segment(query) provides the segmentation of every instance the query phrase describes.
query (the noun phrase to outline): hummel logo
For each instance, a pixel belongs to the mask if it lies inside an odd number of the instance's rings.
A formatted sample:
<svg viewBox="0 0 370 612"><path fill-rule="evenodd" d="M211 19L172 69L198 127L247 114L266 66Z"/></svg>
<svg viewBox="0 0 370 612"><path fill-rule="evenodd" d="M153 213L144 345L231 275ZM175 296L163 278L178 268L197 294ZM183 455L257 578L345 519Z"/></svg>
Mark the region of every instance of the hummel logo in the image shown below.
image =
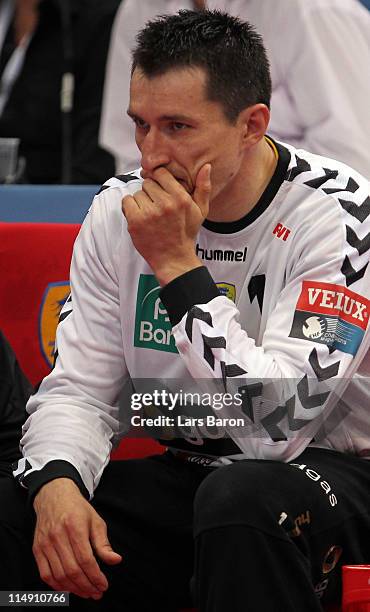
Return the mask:
<svg viewBox="0 0 370 612"><path fill-rule="evenodd" d="M280 223L278 223L273 231L273 234L280 238L284 241L286 241L291 231L291 230L286 227Z"/></svg>
<svg viewBox="0 0 370 612"><path fill-rule="evenodd" d="M208 260L223 261L231 261L229 262L238 261L246 262L247 248L245 247L243 251L224 250L218 249L204 249L199 246L199 244L196 244L196 255L202 259Z"/></svg>

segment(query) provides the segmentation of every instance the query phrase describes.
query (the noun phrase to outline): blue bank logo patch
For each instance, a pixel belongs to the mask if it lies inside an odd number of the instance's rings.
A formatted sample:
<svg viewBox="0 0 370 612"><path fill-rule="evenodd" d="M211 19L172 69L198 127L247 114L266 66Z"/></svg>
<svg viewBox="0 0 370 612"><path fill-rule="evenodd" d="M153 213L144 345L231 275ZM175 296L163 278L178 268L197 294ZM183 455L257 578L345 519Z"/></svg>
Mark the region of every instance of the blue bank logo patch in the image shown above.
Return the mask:
<svg viewBox="0 0 370 612"><path fill-rule="evenodd" d="M234 284L223 282L219 282L217 283L216 284L218 289L221 295L227 297L235 303L236 299L236 289Z"/></svg>

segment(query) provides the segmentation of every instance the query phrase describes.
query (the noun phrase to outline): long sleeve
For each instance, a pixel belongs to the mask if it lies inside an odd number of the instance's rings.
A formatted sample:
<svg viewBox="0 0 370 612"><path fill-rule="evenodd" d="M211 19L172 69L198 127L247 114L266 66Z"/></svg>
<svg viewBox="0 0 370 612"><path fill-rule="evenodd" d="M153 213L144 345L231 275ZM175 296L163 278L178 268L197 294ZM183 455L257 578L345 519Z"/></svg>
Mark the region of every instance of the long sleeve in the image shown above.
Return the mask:
<svg viewBox="0 0 370 612"><path fill-rule="evenodd" d="M19 463L15 474L26 487L33 491L52 478L65 475L75 480L85 494L92 495L110 455L112 435L119 433L119 398L127 373L120 329L118 286L115 264L122 227L120 207L115 214L107 211L103 193L93 205L88 214L75 244L71 268L71 294L62 310L57 331L57 349L55 367L49 376L44 379L36 395L32 396L26 408L30 415L24 427L22 443L24 457Z"/></svg>
<svg viewBox="0 0 370 612"><path fill-rule="evenodd" d="M344 214L331 198L324 194L317 200L315 194L307 199L307 206L297 211L300 221L295 228L290 250L286 250L282 240L271 242L266 268L266 284L261 329L252 334L247 332L249 303L241 298L238 305L223 295L217 295L217 288L206 268L199 268L174 280L162 290L161 297L170 316L177 347L188 370L197 382L215 381L215 388L222 380L225 391L241 391L250 384L260 385L260 390L246 419L247 427L242 432L230 427L229 434L248 457L289 460L298 455L322 430L333 409L339 410L339 400L369 348L368 320L370 307L369 258L369 222L363 220L354 203L349 214ZM243 409L235 405L223 412L228 417L243 417ZM363 193L365 208L368 201ZM339 426L341 416L337 411Z"/></svg>

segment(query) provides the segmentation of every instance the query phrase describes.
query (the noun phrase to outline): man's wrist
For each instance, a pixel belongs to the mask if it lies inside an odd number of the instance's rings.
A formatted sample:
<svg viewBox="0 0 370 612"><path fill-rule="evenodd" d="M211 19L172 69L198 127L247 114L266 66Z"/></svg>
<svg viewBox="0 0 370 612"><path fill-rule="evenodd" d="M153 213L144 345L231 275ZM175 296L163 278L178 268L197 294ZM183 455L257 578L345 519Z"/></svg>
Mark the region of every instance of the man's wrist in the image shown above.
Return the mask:
<svg viewBox="0 0 370 612"><path fill-rule="evenodd" d="M74 490L82 495L80 490L76 483L71 478L67 477L57 477L52 480L50 480L41 486L38 490L34 496L33 501L33 506L36 511L36 509L38 498L41 498L41 503L43 494L45 494L46 490L51 488L51 486L59 490L63 487L66 490Z"/></svg>
<svg viewBox="0 0 370 612"><path fill-rule="evenodd" d="M153 271L161 287L165 287L169 283L178 277L186 273L203 265L199 259L194 253L194 256L188 260L180 261L172 261L160 266L152 266Z"/></svg>
<svg viewBox="0 0 370 612"><path fill-rule="evenodd" d="M160 290L160 298L167 311L172 326L177 325L183 316L194 306L198 304L205 304L215 298L220 296L219 291L207 268L203 265L176 278Z"/></svg>
<svg viewBox="0 0 370 612"><path fill-rule="evenodd" d="M89 493L85 486L79 473L73 465L67 461L63 460L52 460L45 465L41 470L34 471L25 476L21 483L28 489L28 494L29 502L32 504L34 498L42 486L49 482L57 479L64 478L71 480L76 484L83 496L87 499L89 499Z"/></svg>

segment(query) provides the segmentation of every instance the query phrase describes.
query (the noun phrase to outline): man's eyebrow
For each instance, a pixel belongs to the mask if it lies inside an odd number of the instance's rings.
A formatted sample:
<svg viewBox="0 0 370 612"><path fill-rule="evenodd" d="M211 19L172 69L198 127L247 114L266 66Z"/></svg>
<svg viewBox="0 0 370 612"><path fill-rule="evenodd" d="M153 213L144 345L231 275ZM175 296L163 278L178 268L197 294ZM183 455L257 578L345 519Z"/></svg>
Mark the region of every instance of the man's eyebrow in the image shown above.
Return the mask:
<svg viewBox="0 0 370 612"><path fill-rule="evenodd" d="M162 115L159 120L167 121L184 122L188 122L193 121L189 116L181 114L175 114L171 115Z"/></svg>
<svg viewBox="0 0 370 612"><path fill-rule="evenodd" d="M185 122L193 122L194 120L189 117L189 116L181 114L174 114L172 115L163 115L159 117L159 121L164 121ZM142 119L142 117L129 109L127 111L127 115L133 119Z"/></svg>

